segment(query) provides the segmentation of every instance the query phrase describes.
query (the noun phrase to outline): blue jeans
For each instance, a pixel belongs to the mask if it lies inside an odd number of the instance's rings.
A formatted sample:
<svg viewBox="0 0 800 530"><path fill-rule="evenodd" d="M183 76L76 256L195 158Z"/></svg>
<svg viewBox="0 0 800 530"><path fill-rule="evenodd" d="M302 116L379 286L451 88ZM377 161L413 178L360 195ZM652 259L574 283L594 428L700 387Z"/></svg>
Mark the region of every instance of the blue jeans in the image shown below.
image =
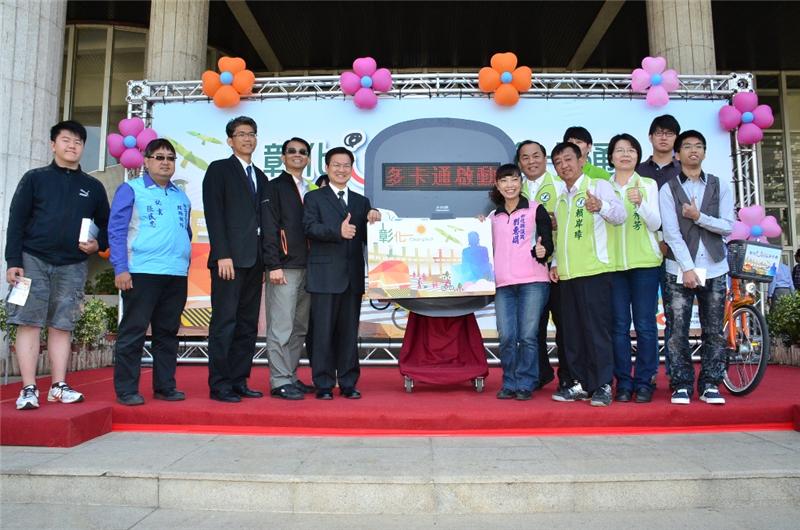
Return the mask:
<svg viewBox="0 0 800 530"><path fill-rule="evenodd" d="M524 390L532 391L537 387L539 378L538 353L538 332L540 317L549 295L549 284L544 281L506 286L497 288L495 296L495 305L497 325L499 336L500 355L503 372L503 387L511 391Z"/></svg>
<svg viewBox="0 0 800 530"><path fill-rule="evenodd" d="M612 337L614 352L614 374L617 381L617 388L631 391L643 388L652 388L651 380L658 370L658 335L655 311L659 287L660 267L638 268L614 273L612 277L612 295L611 299L613 320ZM630 377L632 368L630 327L632 319L637 339L637 351L634 375Z"/></svg>

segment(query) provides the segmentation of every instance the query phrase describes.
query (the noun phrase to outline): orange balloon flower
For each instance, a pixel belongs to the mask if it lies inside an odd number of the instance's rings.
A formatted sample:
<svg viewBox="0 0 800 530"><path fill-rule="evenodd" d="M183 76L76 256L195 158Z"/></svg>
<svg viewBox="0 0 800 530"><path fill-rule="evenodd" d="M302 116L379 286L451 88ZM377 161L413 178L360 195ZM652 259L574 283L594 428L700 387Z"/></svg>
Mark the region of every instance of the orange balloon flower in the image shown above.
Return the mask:
<svg viewBox="0 0 800 530"><path fill-rule="evenodd" d="M237 106L240 101L240 96L250 94L255 81L255 77L252 71L246 69L246 64L243 59L236 57L221 57L218 62L219 73L210 70L203 73L202 78L202 87L203 93L212 98L217 106L223 108Z"/></svg>
<svg viewBox="0 0 800 530"><path fill-rule="evenodd" d="M494 92L494 99L497 104L505 106L513 106L519 101L519 92L525 92L530 89L532 82L532 70L526 66L517 67L517 56L513 53L507 52L494 54L490 60L491 67L484 67L479 72L479 87L481 91L488 93Z"/></svg>

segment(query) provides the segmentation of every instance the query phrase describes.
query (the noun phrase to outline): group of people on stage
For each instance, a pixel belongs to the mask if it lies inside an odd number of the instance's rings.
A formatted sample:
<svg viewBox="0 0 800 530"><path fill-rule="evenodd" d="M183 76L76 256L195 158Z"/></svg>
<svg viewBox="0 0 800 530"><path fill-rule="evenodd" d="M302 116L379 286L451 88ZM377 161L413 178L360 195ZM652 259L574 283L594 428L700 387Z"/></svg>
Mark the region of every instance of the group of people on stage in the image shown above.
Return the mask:
<svg viewBox="0 0 800 530"><path fill-rule="evenodd" d="M667 362L675 404L689 404L696 383L688 338L693 300L698 299L702 332L702 369L696 384L701 401L724 404L719 388L725 369L723 318L727 265L724 240L734 224L733 198L727 181L702 171L707 142L699 131L683 131L671 115L656 117L648 131L653 154L642 162L642 145L630 133L613 136L608 147L613 175L587 161L594 140L584 127L570 127L549 155L557 175L547 172L547 149L530 139L519 144L514 163L499 166L490 196L497 208L489 214L493 232L497 291L495 301L504 382L497 398L524 400L555 378L546 350L547 325L551 316L557 328L558 387L552 399L563 402L590 399L592 405L606 406L616 401L651 402L658 363L657 302L660 285L666 312ZM257 143L257 123L244 115L227 123L226 133L232 156L210 163L202 183L205 220L208 233L212 312L208 341L210 398L227 404L264 395L248 385L256 339L262 284L266 283L267 344L271 397L297 401L312 393L317 399L332 400L335 386L344 398L360 399L357 341L364 275L367 224L382 219L368 199L348 188L354 157L350 150L338 146L325 153L326 174L314 183L303 177L311 153L308 141L292 137L281 146L285 171L270 181L252 162ZM108 248L124 309L115 349L114 386L119 404L144 404L139 384L142 351L148 327L152 336L153 398L170 401L185 400L175 381L180 316L186 301L192 236L190 200L173 182L177 152L169 139L155 139L146 147L144 176L119 185L110 207L102 184L79 169L87 130L77 122L64 121L51 128L52 164L25 173L11 203L6 251L9 284L30 277L30 295L25 305L10 305L8 321L18 326L16 347L23 383L16 408L33 409L39 407L35 375L40 329L47 327L53 378L48 401L81 402L84 396L66 383L66 365L87 272L87 255ZM298 379L297 367L305 343L312 369L312 385ZM87 218L98 227L97 236L79 243L79 232ZM637 350L635 367L631 362L630 322L636 330Z"/></svg>

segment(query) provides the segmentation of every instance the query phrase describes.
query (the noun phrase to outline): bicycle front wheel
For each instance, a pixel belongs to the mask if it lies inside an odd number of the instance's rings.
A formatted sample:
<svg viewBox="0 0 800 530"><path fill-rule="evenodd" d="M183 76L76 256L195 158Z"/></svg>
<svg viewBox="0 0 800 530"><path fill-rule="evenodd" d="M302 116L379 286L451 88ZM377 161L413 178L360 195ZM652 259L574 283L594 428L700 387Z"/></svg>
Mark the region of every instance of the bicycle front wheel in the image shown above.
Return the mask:
<svg viewBox="0 0 800 530"><path fill-rule="evenodd" d="M757 387L764 375L769 358L769 334L766 321L762 313L752 306L741 306L733 312L732 322L727 321L724 328L725 336L728 336L729 326L733 324L735 328L735 349L727 348L727 358L724 384L731 393L738 396L749 394Z"/></svg>

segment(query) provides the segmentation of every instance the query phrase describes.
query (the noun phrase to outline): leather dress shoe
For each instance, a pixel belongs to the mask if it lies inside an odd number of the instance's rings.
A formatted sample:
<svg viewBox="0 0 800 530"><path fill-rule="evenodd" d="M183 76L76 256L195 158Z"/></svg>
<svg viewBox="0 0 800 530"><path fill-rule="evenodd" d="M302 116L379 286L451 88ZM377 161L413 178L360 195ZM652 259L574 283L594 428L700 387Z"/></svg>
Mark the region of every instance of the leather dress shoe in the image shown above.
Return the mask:
<svg viewBox="0 0 800 530"><path fill-rule="evenodd" d="M297 387L292 384L288 384L272 389L270 393L271 397L283 399L288 400L303 400L305 396Z"/></svg>
<svg viewBox="0 0 800 530"><path fill-rule="evenodd" d="M165 391L155 391L153 395L154 399L169 401L180 401L185 400L185 393L173 388L169 390Z"/></svg>
<svg viewBox="0 0 800 530"><path fill-rule="evenodd" d="M232 391L222 391L218 392L214 391L210 391L210 399L222 402L235 403L241 402L241 398L237 394Z"/></svg>
<svg viewBox="0 0 800 530"><path fill-rule="evenodd" d="M331 400L333 399L333 395L331 390L329 389L318 389L316 392L316 399L325 400Z"/></svg>
<svg viewBox="0 0 800 530"><path fill-rule="evenodd" d="M353 388L341 388L340 391L340 395L348 399L361 399L361 393L357 389Z"/></svg>
<svg viewBox="0 0 800 530"><path fill-rule="evenodd" d="M618 389L615 396L614 400L618 402L631 402L632 393L630 390L624 389Z"/></svg>
<svg viewBox="0 0 800 530"><path fill-rule="evenodd" d="M653 389L646 387L642 387L636 391L636 395L635 402L638 403L648 403L652 401L653 393Z"/></svg>
<svg viewBox="0 0 800 530"><path fill-rule="evenodd" d="M512 399L515 397L516 393L515 391L505 388L501 388L501 390L497 392L496 397L501 400Z"/></svg>
<svg viewBox="0 0 800 530"><path fill-rule="evenodd" d="M316 390L314 386L306 384L299 379L294 382L294 386L304 394L310 394L315 393Z"/></svg>
<svg viewBox="0 0 800 530"><path fill-rule="evenodd" d="M122 405L131 406L144 405L145 401L142 395L136 393L134 394L128 394L117 397L116 401Z"/></svg>
<svg viewBox="0 0 800 530"><path fill-rule="evenodd" d="M260 398L264 396L262 392L251 389L245 385L241 386L236 386L232 387L232 391L237 395L241 397L250 398Z"/></svg>
<svg viewBox="0 0 800 530"><path fill-rule="evenodd" d="M519 401L524 401L531 400L532 398L532 392L529 390L517 390L515 394L515 399Z"/></svg>

